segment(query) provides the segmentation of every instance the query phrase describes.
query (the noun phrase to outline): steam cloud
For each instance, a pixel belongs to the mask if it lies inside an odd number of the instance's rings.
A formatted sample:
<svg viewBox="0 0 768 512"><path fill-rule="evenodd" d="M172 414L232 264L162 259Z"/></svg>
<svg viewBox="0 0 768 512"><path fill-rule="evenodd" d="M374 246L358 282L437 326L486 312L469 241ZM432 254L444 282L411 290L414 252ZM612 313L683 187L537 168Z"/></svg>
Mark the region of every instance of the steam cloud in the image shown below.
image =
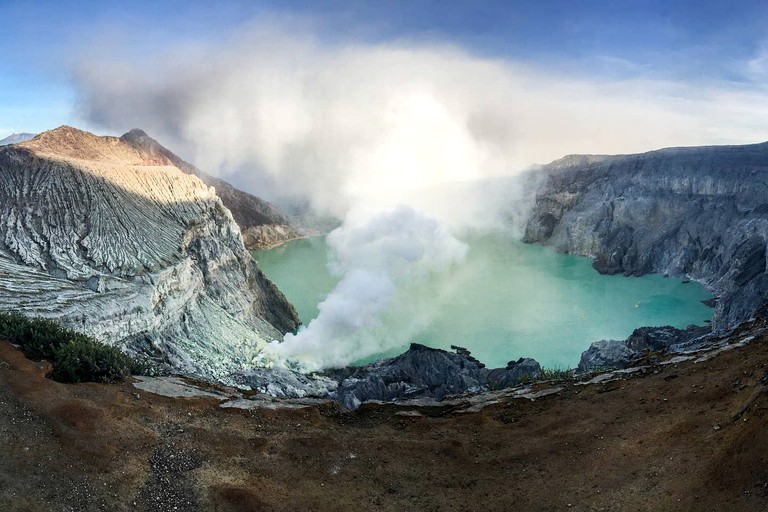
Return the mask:
<svg viewBox="0 0 768 512"><path fill-rule="evenodd" d="M273 350L280 357L299 360L309 369L345 364L402 343L418 324L429 323L429 308L421 305L397 331L384 318L408 303L408 291L461 259L465 249L446 229L495 223L500 207L521 194L510 181L496 181L492 194L471 192L468 184L517 173L535 162L545 162L569 153L637 151L667 145L750 140L756 126L768 117L768 106L747 94L731 94L725 102L716 88L692 91L684 85L640 80L615 82L566 79L515 62L479 58L454 47L434 44L398 45L331 44L319 42L301 26L277 23L255 26L222 43L173 49L135 61L117 61L91 52L75 70L83 114L92 123L120 131L139 126L191 159L206 171L222 174L244 189L266 196L299 195L309 198L315 209L345 219L344 225L329 237L342 281L320 307L319 317Z"/></svg>
<svg viewBox="0 0 768 512"><path fill-rule="evenodd" d="M429 320L428 309L412 301L423 296L417 289L426 284L430 277L436 277L464 258L467 248L434 219L426 216L409 207L401 206L374 216L360 224L350 222L328 235L328 243L333 250L336 258L331 270L342 279L339 284L319 306L319 315L295 335L287 334L283 343L273 344L267 352L279 360L298 361L306 370L316 370L330 366L345 365L376 353L380 353L408 342L411 334ZM397 316L397 322L389 322L383 317L387 314Z"/></svg>

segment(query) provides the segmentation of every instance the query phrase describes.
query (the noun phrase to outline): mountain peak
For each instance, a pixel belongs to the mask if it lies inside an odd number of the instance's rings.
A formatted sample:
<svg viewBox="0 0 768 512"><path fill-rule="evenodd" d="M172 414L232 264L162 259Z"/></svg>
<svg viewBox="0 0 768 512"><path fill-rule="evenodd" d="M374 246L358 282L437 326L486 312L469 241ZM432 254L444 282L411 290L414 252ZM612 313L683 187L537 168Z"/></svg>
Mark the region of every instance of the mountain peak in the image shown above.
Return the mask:
<svg viewBox="0 0 768 512"><path fill-rule="evenodd" d="M42 133L30 140L19 144L18 147L28 150L40 157L59 159L110 163L123 165L162 166L173 165L177 157L167 150L141 130L137 129L132 130L120 138L112 136L101 136L66 125Z"/></svg>
<svg viewBox="0 0 768 512"><path fill-rule="evenodd" d="M68 125L61 125L60 127L45 131L34 137L37 139L49 139L49 140L62 138L83 137L99 137L94 134Z"/></svg>

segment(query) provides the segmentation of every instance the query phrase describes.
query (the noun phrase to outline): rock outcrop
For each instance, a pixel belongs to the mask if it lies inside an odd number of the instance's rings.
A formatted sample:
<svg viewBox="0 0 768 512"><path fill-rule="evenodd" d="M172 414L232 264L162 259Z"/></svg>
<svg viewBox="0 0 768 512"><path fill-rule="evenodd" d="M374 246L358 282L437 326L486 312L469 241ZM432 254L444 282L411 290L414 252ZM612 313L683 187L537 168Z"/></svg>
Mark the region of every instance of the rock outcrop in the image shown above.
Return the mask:
<svg viewBox="0 0 768 512"><path fill-rule="evenodd" d="M224 206L228 208L240 228L246 248L250 250L269 248L289 240L301 237L305 233L292 220L267 201L234 187L222 179L209 175L175 155L139 129L134 129L123 135L120 139L150 158L165 160L187 173L197 176L207 185L214 187Z"/></svg>
<svg viewBox="0 0 768 512"><path fill-rule="evenodd" d="M241 387L249 388L274 397L309 398L329 398L339 402L348 410L357 409L362 403L372 401L391 402L421 398L439 400L448 396L514 387L522 382L538 379L542 374L542 369L538 362L529 358L510 361L505 368L489 369L462 347L455 347L456 352L435 349L413 342L408 350L399 356L379 360L365 366L344 368L307 375L284 368L257 368L232 374L227 380Z"/></svg>
<svg viewBox="0 0 768 512"><path fill-rule="evenodd" d="M362 367L350 367L327 373L328 377L338 382L336 389L330 391L330 397L340 402L348 409L354 409L364 402L374 400L385 402L404 399L421 398L441 399L449 395L483 391L491 387L495 389L517 385L523 379L527 380L538 377L541 373L541 367L531 358L509 363L507 368L490 370L470 355L466 349L461 349L454 353L413 343L407 352L393 358L383 359Z"/></svg>
<svg viewBox="0 0 768 512"><path fill-rule="evenodd" d="M703 327L691 326L686 329L679 329L669 326L661 327L642 327L634 330L631 336L625 340L603 340L592 343L588 350L582 353L577 369L578 372L625 368L634 364L648 352L665 353L677 345L684 346L696 340L705 340L711 330L708 326Z"/></svg>
<svg viewBox="0 0 768 512"><path fill-rule="evenodd" d="M0 307L51 318L135 354L146 354L161 359L177 370L217 379L247 366L263 344L295 328L299 318L282 294L262 275L244 246L240 230L214 190L178 166L180 160L156 143L149 145L139 144L136 131L120 138L100 136L63 126L22 143L0 148Z"/></svg>
<svg viewBox="0 0 768 512"><path fill-rule="evenodd" d="M524 241L549 245L558 251L593 257L595 269L603 273L637 275L654 272L687 277L701 282L718 297L713 323L715 330L725 329L748 319L765 302L768 289L768 273L766 269L766 245L768 238L768 143L740 146L673 148L634 155L606 156L570 156L544 166L542 180L525 231Z"/></svg>

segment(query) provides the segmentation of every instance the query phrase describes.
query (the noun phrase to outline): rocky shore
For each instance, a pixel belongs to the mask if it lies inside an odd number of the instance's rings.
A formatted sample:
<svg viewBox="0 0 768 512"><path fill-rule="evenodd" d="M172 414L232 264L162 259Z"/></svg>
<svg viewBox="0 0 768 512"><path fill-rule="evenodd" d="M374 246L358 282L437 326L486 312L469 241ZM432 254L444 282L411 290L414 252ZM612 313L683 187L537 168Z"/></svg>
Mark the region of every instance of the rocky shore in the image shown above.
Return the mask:
<svg viewBox="0 0 768 512"><path fill-rule="evenodd" d="M364 402L389 402L420 398L438 401L450 395L513 387L523 382L537 379L543 372L538 362L529 358L510 361L505 368L488 369L465 348L455 347L455 352L434 349L414 342L406 352L398 356L379 360L365 366L344 368L308 375L282 368L259 368L233 374L228 380L241 387L277 397L309 397L335 400L348 410L355 410Z"/></svg>

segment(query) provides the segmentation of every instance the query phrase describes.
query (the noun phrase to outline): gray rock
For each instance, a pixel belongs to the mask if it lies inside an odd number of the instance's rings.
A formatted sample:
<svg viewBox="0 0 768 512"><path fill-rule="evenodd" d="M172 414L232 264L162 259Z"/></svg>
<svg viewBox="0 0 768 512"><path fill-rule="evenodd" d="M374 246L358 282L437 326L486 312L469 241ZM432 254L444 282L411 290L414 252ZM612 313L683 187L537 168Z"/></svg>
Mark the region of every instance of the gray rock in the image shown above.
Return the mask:
<svg viewBox="0 0 768 512"><path fill-rule="evenodd" d="M658 272L674 276L687 276L702 283L718 297L713 323L717 331L749 319L765 301L768 282L766 271L766 244L768 229L768 143L741 146L673 148L635 155L566 157L542 168L544 175L526 226L524 241L549 245L559 251L593 257L595 269L603 273L635 275Z"/></svg>
<svg viewBox="0 0 768 512"><path fill-rule="evenodd" d="M602 340L592 343L588 349L582 353L577 369L580 372L618 368L623 368L630 365L635 360L642 354L628 347L625 340Z"/></svg>
<svg viewBox="0 0 768 512"><path fill-rule="evenodd" d="M253 389L274 397L290 397L294 398L315 397L326 397L338 387L337 381L321 375L307 375L284 368L256 368L246 371L238 372L230 376L228 380L238 386Z"/></svg>
<svg viewBox="0 0 768 512"><path fill-rule="evenodd" d="M331 396L350 409L356 408L363 402L370 400L392 401L398 399L425 397L439 399L451 394L482 390L484 385L484 372L479 364L469 359L467 355L453 353L413 343L408 351L394 358L384 359L363 367L345 369L331 375L340 381L339 387Z"/></svg>
<svg viewBox="0 0 768 512"><path fill-rule="evenodd" d="M514 386L524 381L534 380L540 377L542 373L542 369L539 363L531 358L521 358L518 360L509 362L506 368L501 368L489 370L486 374L485 379L488 387L497 389Z"/></svg>
<svg viewBox="0 0 768 512"><path fill-rule="evenodd" d="M683 330L668 326L662 327L644 327L636 329L626 340L603 340L592 343L588 350L582 353L577 369L580 372L598 370L626 368L634 364L648 351L664 353L677 346L689 345L692 340L703 339L710 331L710 327L700 327L692 326L687 329Z"/></svg>
<svg viewBox="0 0 768 512"><path fill-rule="evenodd" d="M213 398L222 401L231 399L231 396L218 391L205 390L181 379L177 377L153 377L137 376L133 386L140 390L163 396L177 398Z"/></svg>
<svg viewBox="0 0 768 512"><path fill-rule="evenodd" d="M520 359L506 368L490 370L472 356L468 350L462 347L455 347L456 353L430 348L413 342L407 352L396 357L378 361L364 367L343 369L325 374L339 382L338 389L329 395L349 409L354 409L364 402L374 400L388 402L399 400L424 399L440 400L449 395L483 391L490 387L498 388L514 386L523 378L535 378L541 374L541 366L532 359Z"/></svg>

